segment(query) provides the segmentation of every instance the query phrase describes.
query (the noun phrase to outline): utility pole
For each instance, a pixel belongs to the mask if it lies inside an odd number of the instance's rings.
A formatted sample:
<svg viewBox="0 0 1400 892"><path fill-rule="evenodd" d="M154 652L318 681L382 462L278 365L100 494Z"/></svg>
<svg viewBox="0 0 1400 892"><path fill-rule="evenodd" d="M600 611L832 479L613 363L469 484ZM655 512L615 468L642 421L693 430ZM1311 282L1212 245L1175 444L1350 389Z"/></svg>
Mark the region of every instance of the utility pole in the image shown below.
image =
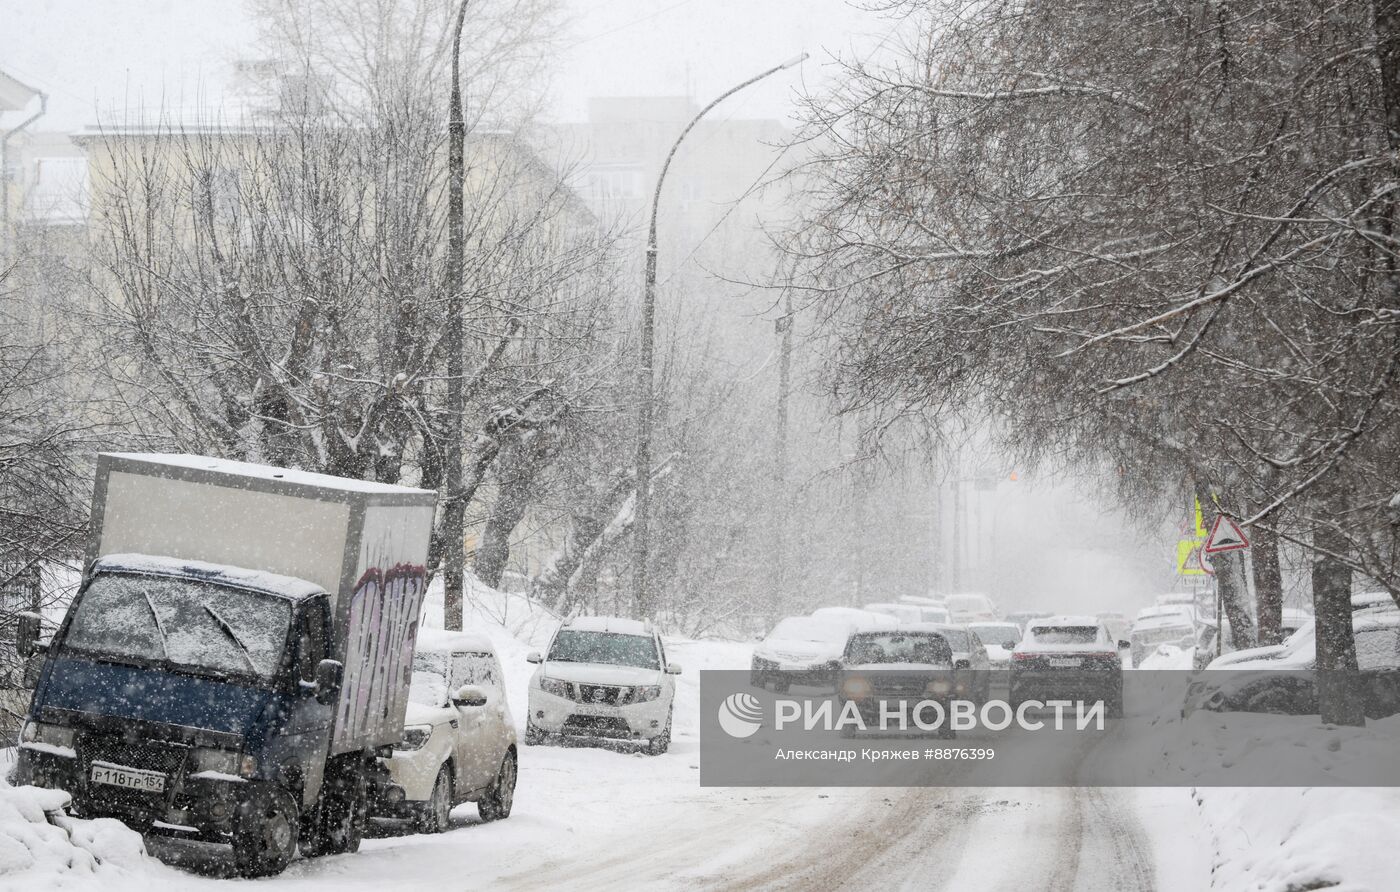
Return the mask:
<svg viewBox="0 0 1400 892"><path fill-rule="evenodd" d="M666 175L683 140L707 113L731 95L777 72L800 64L808 55L804 53L769 69L729 89L700 110L687 124L670 148L656 181L651 208L646 253L638 377L638 431L635 461L636 495L633 525L633 606L638 617L651 618L655 611L655 599L647 584L649 541L651 446L653 420L655 297L658 244L657 229L659 203Z"/></svg>
<svg viewBox="0 0 1400 892"><path fill-rule="evenodd" d="M773 594L775 598L787 598L787 582L789 508L788 477L788 403L789 399L793 320L791 294L785 295L784 314L774 324L780 339L780 352L776 420L774 483L777 512L774 539L776 551L775 560L775 574L776 582Z"/></svg>
<svg viewBox="0 0 1400 892"><path fill-rule="evenodd" d="M448 204L447 213L448 247L446 288L447 292L447 315L445 333L448 428L443 479L446 492L443 528L444 586L444 625L446 629L461 631L463 624L465 505L462 496L462 478L464 455L465 398L463 325L464 247L465 126L460 81L460 42L468 0L462 0L457 14L452 48L450 101L448 119Z"/></svg>

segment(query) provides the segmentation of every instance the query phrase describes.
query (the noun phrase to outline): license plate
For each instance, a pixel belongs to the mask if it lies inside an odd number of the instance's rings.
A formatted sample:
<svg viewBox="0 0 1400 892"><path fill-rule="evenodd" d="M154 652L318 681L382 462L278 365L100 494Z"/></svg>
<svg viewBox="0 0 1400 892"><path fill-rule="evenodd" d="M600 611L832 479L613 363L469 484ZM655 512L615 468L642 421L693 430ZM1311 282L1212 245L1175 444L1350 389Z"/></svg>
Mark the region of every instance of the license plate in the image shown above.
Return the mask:
<svg viewBox="0 0 1400 892"><path fill-rule="evenodd" d="M602 704L582 703L576 704L573 711L577 714L593 716L605 716L614 715L618 712L615 707Z"/></svg>
<svg viewBox="0 0 1400 892"><path fill-rule="evenodd" d="M159 793L165 791L166 775L160 772L101 764L93 764L90 776L92 782L114 786L135 791Z"/></svg>
<svg viewBox="0 0 1400 892"><path fill-rule="evenodd" d="M1078 658L1051 658L1047 661L1049 666L1059 668L1072 668L1081 666L1081 660Z"/></svg>

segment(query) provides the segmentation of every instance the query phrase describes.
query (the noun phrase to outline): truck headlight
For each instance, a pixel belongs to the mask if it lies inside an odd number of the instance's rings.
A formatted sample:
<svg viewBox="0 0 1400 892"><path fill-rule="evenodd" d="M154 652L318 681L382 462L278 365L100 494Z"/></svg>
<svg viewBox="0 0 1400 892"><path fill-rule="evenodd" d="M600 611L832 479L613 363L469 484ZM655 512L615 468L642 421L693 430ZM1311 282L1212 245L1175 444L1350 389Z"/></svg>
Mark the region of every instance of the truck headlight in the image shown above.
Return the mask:
<svg viewBox="0 0 1400 892"><path fill-rule="evenodd" d="M239 774L240 763L239 754L233 751L202 747L197 747L192 751L190 763L192 773L208 772L234 776Z"/></svg>
<svg viewBox="0 0 1400 892"><path fill-rule="evenodd" d="M639 686L633 689L632 703L639 703L655 700L659 698L661 694L661 686L657 685L651 685L649 686Z"/></svg>
<svg viewBox="0 0 1400 892"><path fill-rule="evenodd" d="M75 732L74 728L34 721L28 721L21 732L21 741L25 743L38 743L71 748L74 742Z"/></svg>
<svg viewBox="0 0 1400 892"><path fill-rule="evenodd" d="M405 727L403 737L396 749L408 751L421 749L428 741L432 732L432 725L410 725Z"/></svg>
<svg viewBox="0 0 1400 892"><path fill-rule="evenodd" d="M541 677L539 685L541 690L546 693L563 698L569 698L567 683L563 680L547 677Z"/></svg>

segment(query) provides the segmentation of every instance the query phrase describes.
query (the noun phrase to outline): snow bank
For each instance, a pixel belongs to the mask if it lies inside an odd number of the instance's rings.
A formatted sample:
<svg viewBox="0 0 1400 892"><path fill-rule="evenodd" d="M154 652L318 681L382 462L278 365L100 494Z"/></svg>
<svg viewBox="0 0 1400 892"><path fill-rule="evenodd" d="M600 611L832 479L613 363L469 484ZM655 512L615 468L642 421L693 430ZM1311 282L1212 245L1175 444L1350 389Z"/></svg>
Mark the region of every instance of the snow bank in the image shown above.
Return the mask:
<svg viewBox="0 0 1400 892"><path fill-rule="evenodd" d="M2 786L0 790L0 878L7 889L29 881L42 888L54 888L63 877L122 876L143 872L155 862L146 855L141 836L114 819L83 820L70 817L63 812L70 798L66 792L29 786L15 787Z"/></svg>
<svg viewBox="0 0 1400 892"><path fill-rule="evenodd" d="M1162 644L1144 658L1141 664L1136 668L1142 670L1192 670L1195 652L1195 648L1183 649L1176 645Z"/></svg>

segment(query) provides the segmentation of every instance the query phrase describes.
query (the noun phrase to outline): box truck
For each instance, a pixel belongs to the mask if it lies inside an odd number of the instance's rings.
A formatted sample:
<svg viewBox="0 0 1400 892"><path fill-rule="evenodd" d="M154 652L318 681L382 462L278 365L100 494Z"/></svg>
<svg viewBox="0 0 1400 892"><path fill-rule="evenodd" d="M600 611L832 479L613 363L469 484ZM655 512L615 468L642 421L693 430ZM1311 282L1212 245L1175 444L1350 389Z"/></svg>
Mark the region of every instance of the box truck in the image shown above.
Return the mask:
<svg viewBox="0 0 1400 892"><path fill-rule="evenodd" d="M83 583L50 642L39 643L37 617L28 617L16 641L22 655L43 656L18 749L17 781L68 790L80 815L118 817L142 832L164 832L231 844L237 869L246 876L277 873L299 846L306 856L355 851L365 826L368 799L383 780L376 759L401 739L434 513L434 492L245 463L184 455L102 454L98 459Z"/></svg>

